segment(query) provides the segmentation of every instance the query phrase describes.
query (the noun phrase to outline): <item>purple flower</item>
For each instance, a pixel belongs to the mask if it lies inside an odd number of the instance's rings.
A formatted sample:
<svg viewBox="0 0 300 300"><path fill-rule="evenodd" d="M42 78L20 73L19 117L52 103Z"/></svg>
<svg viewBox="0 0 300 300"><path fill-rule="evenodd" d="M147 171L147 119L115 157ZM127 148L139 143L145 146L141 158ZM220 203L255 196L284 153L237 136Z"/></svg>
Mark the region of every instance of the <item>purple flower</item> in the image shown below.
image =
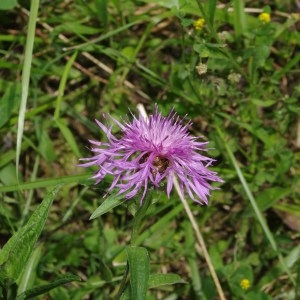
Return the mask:
<svg viewBox="0 0 300 300"><path fill-rule="evenodd" d="M197 138L190 135L188 131L191 121L184 125L172 108L167 117L162 116L155 105L154 114L145 119L141 114L138 118L133 115L133 121L121 123L110 116L109 116L113 123L120 127L122 133L120 138L115 137L111 132L112 126L106 121L106 126L97 120L96 121L98 125L106 135L108 142L89 141L94 146L91 150L95 153L93 157L80 159L88 161L80 166L88 167L96 165L99 169L92 178L96 179L96 184L100 182L107 174L113 175L114 179L110 187L107 192L115 188L119 188L119 194L123 194L128 199L134 196L142 189L143 193L141 197L141 203L144 198L149 184L158 187L165 178L167 182L166 191L169 198L173 185L173 179L175 175L177 176L182 194L186 191L193 200L201 204L207 204L207 197L213 188L208 182L213 181L222 182L215 172L208 169L214 160L199 153L206 150L207 142L199 142Z"/></svg>

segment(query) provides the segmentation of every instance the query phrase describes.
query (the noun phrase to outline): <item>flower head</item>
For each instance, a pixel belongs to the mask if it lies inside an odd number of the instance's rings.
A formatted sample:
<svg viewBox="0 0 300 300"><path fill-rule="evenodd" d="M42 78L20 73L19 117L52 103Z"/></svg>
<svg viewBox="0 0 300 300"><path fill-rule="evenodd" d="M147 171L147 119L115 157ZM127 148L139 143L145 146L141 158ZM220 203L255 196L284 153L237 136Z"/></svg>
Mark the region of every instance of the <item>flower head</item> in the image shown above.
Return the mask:
<svg viewBox="0 0 300 300"><path fill-rule="evenodd" d="M245 278L240 281L240 285L243 290L247 290L249 289L251 285L250 280L249 280Z"/></svg>
<svg viewBox="0 0 300 300"><path fill-rule="evenodd" d="M198 74L201 75L206 74L207 72L207 64L200 63L195 67Z"/></svg>
<svg viewBox="0 0 300 300"><path fill-rule="evenodd" d="M261 13L258 17L261 22L265 24L270 22L271 18L269 13L264 12L262 13Z"/></svg>
<svg viewBox="0 0 300 300"><path fill-rule="evenodd" d="M202 18L200 18L194 22L193 25L195 29L200 31L201 30L202 30L205 24L205 20Z"/></svg>
<svg viewBox="0 0 300 300"><path fill-rule="evenodd" d="M109 116L112 122L121 129L121 136L119 139L111 133L112 125L106 120L107 126L96 120L98 125L106 135L108 142L90 141L93 146L94 157L80 159L88 161L80 166L87 167L96 165L98 169L93 177L98 184L107 174L113 175L114 179L108 191L108 192L115 188L119 188L119 194L124 194L127 199L134 197L140 190L144 190L140 201L142 201L146 193L149 184L158 187L165 178L167 182L166 192L169 198L173 185L173 180L175 175L178 177L182 194L186 191L193 200L202 204L203 202L207 204L207 197L213 188L208 181L217 181L222 182L215 172L208 169L214 160L199 153L205 151L206 142L199 142L196 137L192 137L188 132L188 127L192 124L189 122L184 125L172 108L167 117L162 116L156 105L154 113L145 119L141 114L137 117L133 115L133 122L120 122Z"/></svg>

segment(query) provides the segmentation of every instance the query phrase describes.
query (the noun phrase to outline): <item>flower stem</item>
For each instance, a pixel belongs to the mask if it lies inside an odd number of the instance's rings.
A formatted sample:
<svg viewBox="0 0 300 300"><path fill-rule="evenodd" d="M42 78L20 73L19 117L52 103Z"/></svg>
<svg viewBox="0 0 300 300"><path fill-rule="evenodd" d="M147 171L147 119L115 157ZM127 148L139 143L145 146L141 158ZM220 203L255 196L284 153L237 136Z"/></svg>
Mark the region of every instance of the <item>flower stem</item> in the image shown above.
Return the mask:
<svg viewBox="0 0 300 300"><path fill-rule="evenodd" d="M148 189L147 193L143 202L140 206L136 213L134 217L134 222L132 231L131 236L131 243L130 241L131 246L137 246L136 242L139 234L140 226L143 220L147 210L149 207L152 201L152 193L151 189Z"/></svg>
<svg viewBox="0 0 300 300"><path fill-rule="evenodd" d="M139 232L141 228L141 224L144 219L146 213L148 209L152 202L152 190L148 189L147 193L143 202L139 207L137 211L134 216L134 221L131 236L130 246L137 246L137 242L136 242L139 235ZM129 266L127 261L126 266L120 286L116 299L120 299L123 293L126 288L128 281Z"/></svg>

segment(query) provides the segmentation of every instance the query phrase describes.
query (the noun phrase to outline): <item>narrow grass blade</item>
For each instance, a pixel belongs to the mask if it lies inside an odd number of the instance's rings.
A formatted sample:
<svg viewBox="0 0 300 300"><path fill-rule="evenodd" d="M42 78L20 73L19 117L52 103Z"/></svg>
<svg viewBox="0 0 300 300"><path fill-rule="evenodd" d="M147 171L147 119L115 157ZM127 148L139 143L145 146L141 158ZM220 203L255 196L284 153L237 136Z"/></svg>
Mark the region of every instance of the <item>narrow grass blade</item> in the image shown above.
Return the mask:
<svg viewBox="0 0 300 300"><path fill-rule="evenodd" d="M300 53L298 53L298 54L292 57L291 58L287 63L287 64L283 66L283 68L279 71L274 73L276 74L273 76L274 80L278 80L288 72L295 66L299 63L300 59Z"/></svg>
<svg viewBox="0 0 300 300"><path fill-rule="evenodd" d="M137 21L132 22L118 28L114 30L112 30L104 34L97 38L90 40L83 44L78 45L66 48L63 48L64 51L67 51L73 49L80 49L82 50L89 45L99 43L104 40L114 36L128 29L141 22L141 20L137 20ZM149 18L146 16L145 16L142 18L146 20Z"/></svg>
<svg viewBox="0 0 300 300"><path fill-rule="evenodd" d="M236 160L230 148L226 142L225 138L221 129L217 126L216 125L216 129L220 137L224 144L224 146L231 161L235 169L240 181L247 196L251 204L257 218L262 227L263 230L273 249L276 253L281 264L283 268L289 277L290 281L295 285L295 281L288 267L278 249L277 245L273 236L267 224L265 219L260 211L252 193Z"/></svg>
<svg viewBox="0 0 300 300"><path fill-rule="evenodd" d="M66 123L64 119L55 119L55 122L59 129L63 135L68 144L77 158L81 158L81 154L76 141L73 134L69 128L68 128Z"/></svg>
<svg viewBox="0 0 300 300"><path fill-rule="evenodd" d="M56 102L55 112L54 115L54 119L59 119L61 103L63 99L64 93L66 86L68 76L70 72L72 66L77 56L77 52L74 52L74 53L68 61L65 67L61 78L58 92L58 96Z"/></svg>
<svg viewBox="0 0 300 300"><path fill-rule="evenodd" d="M246 15L244 9L244 1L242 0L235 0L233 1L234 11L234 24L236 36L239 37L245 33L247 26L246 19Z"/></svg>
<svg viewBox="0 0 300 300"><path fill-rule="evenodd" d="M38 296L43 294L55 288L73 281L81 281L81 278L77 276L73 275L64 275L64 276L60 278L55 280L49 284L46 284L39 287L28 290L21 294L16 298L16 300L20 300L31 299Z"/></svg>
<svg viewBox="0 0 300 300"><path fill-rule="evenodd" d="M187 254L188 261L191 273L192 284L193 286L195 297L197 297L197 299L201 299L203 297L201 279L198 266L197 263L197 254L195 248L195 243L196 243L193 236L192 228L190 222L186 221L184 225L185 229L185 238L186 236L185 248L188 249Z"/></svg>
<svg viewBox="0 0 300 300"><path fill-rule="evenodd" d="M108 5L107 0L96 0L95 3L96 8L98 16L98 17L104 28L107 27L108 21L108 15L109 15L107 7Z"/></svg>
<svg viewBox="0 0 300 300"><path fill-rule="evenodd" d="M27 39L25 49L25 56L22 74L22 88L21 101L19 113L18 124L17 140L16 151L16 172L18 177L19 162L22 144L22 138L24 129L24 125L25 115L27 103L28 93L30 78L30 74L32 58L33 47L35 35L35 31L37 16L39 5L39 0L31 0L31 4L28 29Z"/></svg>
<svg viewBox="0 0 300 300"><path fill-rule="evenodd" d="M45 187L54 186L58 184L79 183L88 184L88 181L91 175L89 174L81 174L79 175L73 175L57 178L55 178L43 179L32 182L28 182L20 184L13 185L7 186L0 186L0 192L12 192L22 190L28 190Z"/></svg>
<svg viewBox="0 0 300 300"><path fill-rule="evenodd" d="M217 1L215 0L209 0L211 1L207 1L207 12L208 18L210 22L210 23L213 27L215 13Z"/></svg>

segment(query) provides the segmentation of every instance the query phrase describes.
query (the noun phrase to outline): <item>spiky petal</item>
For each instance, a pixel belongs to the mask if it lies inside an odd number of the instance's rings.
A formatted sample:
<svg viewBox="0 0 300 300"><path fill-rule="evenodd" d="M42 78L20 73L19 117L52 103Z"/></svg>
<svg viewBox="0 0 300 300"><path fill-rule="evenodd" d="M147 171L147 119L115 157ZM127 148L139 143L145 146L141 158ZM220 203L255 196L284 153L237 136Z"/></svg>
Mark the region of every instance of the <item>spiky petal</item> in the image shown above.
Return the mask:
<svg viewBox="0 0 300 300"><path fill-rule="evenodd" d="M187 128L192 124L189 121L185 126L182 121L172 109L166 118L159 112L156 105L154 112L148 119L139 114L138 118L133 115L133 121L121 123L110 116L111 122L119 127L122 133L120 138L115 137L112 133L112 125L106 120L107 126L97 120L96 121L98 125L107 137L108 142L89 141L94 146L90 149L95 153L93 157L80 159L87 162L80 165L86 167L95 165L99 168L93 177L98 184L107 174L113 175L114 179L110 187L107 192L115 188L119 188L119 194L123 194L128 199L134 197L142 189L141 201L144 199L148 186L152 185L158 187L163 180L167 181L166 191L169 198L173 185L173 179L175 175L178 177L182 194L187 193L191 199L201 204L206 203L211 190L214 189L209 182L215 181L222 182L217 173L208 169L214 160L201 154L201 152L206 151L207 142L199 142L197 138L190 135Z"/></svg>

